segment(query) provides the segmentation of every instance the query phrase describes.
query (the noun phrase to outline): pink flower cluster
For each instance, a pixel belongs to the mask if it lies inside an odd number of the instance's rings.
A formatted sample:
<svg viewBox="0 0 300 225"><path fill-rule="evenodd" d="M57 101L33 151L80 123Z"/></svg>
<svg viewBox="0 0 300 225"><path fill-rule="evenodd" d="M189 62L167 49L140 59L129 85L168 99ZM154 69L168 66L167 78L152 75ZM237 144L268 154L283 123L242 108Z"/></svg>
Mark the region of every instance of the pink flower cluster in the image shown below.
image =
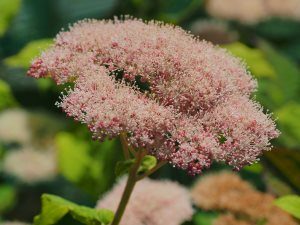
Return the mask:
<svg viewBox="0 0 300 225"><path fill-rule="evenodd" d="M300 21L300 0L285 0L283 5L283 0L253 0L249 1L241 0L207 0L206 5L206 9L209 14L214 17L222 19L231 20L236 20L248 24L253 24L270 19L270 18L275 17Z"/></svg>
<svg viewBox="0 0 300 225"><path fill-rule="evenodd" d="M29 75L36 78L50 76L59 84L72 81L76 85L64 96L58 105L70 116L88 125L95 138L101 140L105 137L117 137L122 131L127 134L129 143L136 148L144 148L161 160L167 160L174 165L187 170L193 174L201 172L203 168L210 166L213 160L224 161L238 169L244 165L253 163L262 152L270 149L269 140L279 135L269 115L264 114L260 105L249 99L257 84L240 60L207 42L198 40L180 28L153 21L146 23L138 19L125 18L106 21L86 20L79 22L66 31L59 33L53 46L33 62L28 72Z"/></svg>
<svg viewBox="0 0 300 225"><path fill-rule="evenodd" d="M146 178L137 183L134 192L133 192L125 211L124 216L121 221L120 225L167 225L179 225L186 221L191 219L194 212L192 206L189 193L184 187L175 182L167 181L157 181ZM105 208L113 210L116 210L118 205L126 183L126 179L123 178L118 184L97 203L97 208Z"/></svg>

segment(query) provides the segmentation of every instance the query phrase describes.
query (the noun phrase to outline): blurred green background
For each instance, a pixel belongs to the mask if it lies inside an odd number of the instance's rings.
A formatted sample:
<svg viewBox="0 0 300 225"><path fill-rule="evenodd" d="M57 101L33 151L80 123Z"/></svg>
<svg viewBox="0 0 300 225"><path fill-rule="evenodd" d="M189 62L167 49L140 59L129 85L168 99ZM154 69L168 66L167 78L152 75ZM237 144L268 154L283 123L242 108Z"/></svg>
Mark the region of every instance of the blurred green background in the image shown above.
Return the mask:
<svg viewBox="0 0 300 225"><path fill-rule="evenodd" d="M16 220L31 222L34 215L38 214L40 207L40 195L45 192L59 195L75 202L93 207L99 196L110 188L115 180L114 167L115 163L122 158L120 140L108 140L103 143L91 142L91 135L85 127L70 120L54 105L64 87L58 87L48 79L36 80L26 76L26 71L32 59L51 44L54 37L61 29L83 18L109 19L121 15L130 15L148 20L155 19L178 25L198 36L226 48L234 55L243 58L252 74L258 79L259 87L255 97L268 110L272 111L282 135L273 143L275 150L264 155L260 163L244 168L239 175L251 182L261 191L270 192L278 196L300 193L300 29L300 22L294 19L273 17L250 24L234 20L226 20L210 16L205 7L208 1L200 0L39 0L0 0L0 220ZM198 177L188 177L184 171L180 171L170 166L166 166L152 176L156 178L166 178L178 181L189 188ZM216 165L211 170L228 169L225 165ZM202 225L199 217L190 224ZM61 224L69 224L65 221Z"/></svg>

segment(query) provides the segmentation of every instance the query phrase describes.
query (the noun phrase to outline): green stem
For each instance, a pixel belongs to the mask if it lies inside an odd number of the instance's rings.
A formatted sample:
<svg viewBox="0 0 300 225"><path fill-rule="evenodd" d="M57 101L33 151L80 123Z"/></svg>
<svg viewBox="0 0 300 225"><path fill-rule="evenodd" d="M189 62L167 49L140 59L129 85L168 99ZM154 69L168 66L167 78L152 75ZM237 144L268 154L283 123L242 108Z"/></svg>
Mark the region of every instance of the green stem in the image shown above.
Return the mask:
<svg viewBox="0 0 300 225"><path fill-rule="evenodd" d="M137 181L137 172L141 163L143 156L144 158L145 153L142 151L140 152L139 152L136 158L136 162L135 163L130 171L126 185L120 202L117 210L115 214L114 219L111 225L118 225L120 222L123 215L132 192Z"/></svg>
<svg viewBox="0 0 300 225"><path fill-rule="evenodd" d="M157 165L150 170L143 174L137 177L137 181L138 181L150 175L155 172L160 168L166 164L168 162L166 161L160 161Z"/></svg>

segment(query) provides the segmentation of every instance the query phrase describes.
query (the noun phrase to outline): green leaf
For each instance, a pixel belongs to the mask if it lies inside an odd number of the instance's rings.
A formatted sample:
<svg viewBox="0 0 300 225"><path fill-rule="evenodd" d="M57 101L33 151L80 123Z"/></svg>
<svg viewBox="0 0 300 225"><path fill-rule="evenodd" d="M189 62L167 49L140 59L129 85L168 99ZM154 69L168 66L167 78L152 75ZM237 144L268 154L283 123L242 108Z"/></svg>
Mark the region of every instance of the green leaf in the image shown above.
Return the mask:
<svg viewBox="0 0 300 225"><path fill-rule="evenodd" d="M290 102L282 107L276 111L275 112L275 116L278 117L278 121L279 127L282 132L280 139L285 145L291 147L291 148L298 147L300 146L300 120L299 122L300 114L300 104L295 102Z"/></svg>
<svg viewBox="0 0 300 225"><path fill-rule="evenodd" d="M17 54L13 56L9 57L4 60L4 63L9 66L15 67L19 67L27 69L29 66L31 61L37 56L44 50L48 48L53 43L53 39L39 39L41 40L36 40L29 43Z"/></svg>
<svg viewBox="0 0 300 225"><path fill-rule="evenodd" d="M0 37L5 33L9 26L11 21L17 13L19 10L21 4L21 0L1 0L0 3Z"/></svg>
<svg viewBox="0 0 300 225"><path fill-rule="evenodd" d="M73 133L61 132L57 134L55 140L58 158L58 165L60 173L70 181L74 183L86 191L97 196L101 193L109 188L113 183L115 179L115 175L114 171L116 162L121 159L121 154L118 154L120 147L118 140L106 140L102 142L91 141L90 133L85 128L78 133L74 132Z"/></svg>
<svg viewBox="0 0 300 225"><path fill-rule="evenodd" d="M218 217L218 214L213 212L198 212L194 215L193 220L195 224L196 225L212 225L214 220Z"/></svg>
<svg viewBox="0 0 300 225"><path fill-rule="evenodd" d="M146 155L142 160L141 164L138 170L139 173L144 173L150 170L155 167L157 163L157 159L153 156L149 155Z"/></svg>
<svg viewBox="0 0 300 225"><path fill-rule="evenodd" d="M250 71L257 77L269 77L273 78L277 75L276 74L272 66L267 60L263 52L259 49L250 48L242 43L238 42L222 46L225 47L230 52L234 55L243 59L246 63L249 68Z"/></svg>
<svg viewBox="0 0 300 225"><path fill-rule="evenodd" d="M6 108L17 105L15 98L14 98L10 88L8 84L1 80L0 81L0 111Z"/></svg>
<svg viewBox="0 0 300 225"><path fill-rule="evenodd" d="M84 224L99 224L99 220L100 221L105 224L109 224L113 219L113 213L109 210L104 209L98 210L97 210L83 206L78 206L80 207L75 207L71 213L72 217L77 220Z"/></svg>
<svg viewBox="0 0 300 225"><path fill-rule="evenodd" d="M259 82L257 96L257 100L265 107L269 109L276 109L281 106L284 101L285 97L283 91L279 88L277 83L276 80L264 79L260 79Z"/></svg>
<svg viewBox="0 0 300 225"><path fill-rule="evenodd" d="M286 43L282 46L280 46L280 50L290 57L291 57L296 61L299 63L300 61L300 42L299 38L296 39L290 42Z"/></svg>
<svg viewBox="0 0 300 225"><path fill-rule="evenodd" d="M153 156L149 155L147 155L143 157L141 164L138 170L138 173L144 173L150 170L155 167L157 163L157 159ZM118 176L121 176L127 173L128 173L132 166L136 161L135 159L128 159L130 160L120 161L116 164L115 170L115 174Z"/></svg>
<svg viewBox="0 0 300 225"><path fill-rule="evenodd" d="M88 154L89 145L83 141L77 139L70 134L65 132L62 132L57 134L55 142L58 150L58 164L60 172L68 179L73 182L79 182L81 178L84 174L86 170L90 163L90 158Z"/></svg>
<svg viewBox="0 0 300 225"><path fill-rule="evenodd" d="M112 221L113 217L113 212L105 209L100 209L100 210L78 205L74 203L57 196L52 195L48 194L44 194L42 197L42 207L41 214L34 218L34 225L51 225L57 223L61 219L68 213L76 220L84 224L91 225L101 225L108 224Z"/></svg>
<svg viewBox="0 0 300 225"><path fill-rule="evenodd" d="M48 77L48 78L39 79L37 80L37 84L40 90L43 91L47 91L52 88L54 89L57 87L55 86L54 85L53 80Z"/></svg>
<svg viewBox="0 0 300 225"><path fill-rule="evenodd" d="M281 54L277 51L270 45L266 42L260 41L259 43L259 47L261 48L265 55L269 63L271 64L275 71L277 76L275 81L278 88L278 89L282 91L284 98L282 101L282 105L283 104L288 101L293 100L298 100L299 89L300 85L300 72L296 64L288 58Z"/></svg>
<svg viewBox="0 0 300 225"><path fill-rule="evenodd" d="M169 1L162 1L160 10L158 10L159 16L158 14L158 19L167 22L171 23L178 24L185 20L186 20L191 17L194 13L201 9L201 7L204 2L204 0L184 0L186 1L178 0L171 0Z"/></svg>
<svg viewBox="0 0 300 225"><path fill-rule="evenodd" d="M300 196L294 195L287 195L289 196L284 196L276 200L275 201L275 205L277 205L279 207L292 215L297 218L300 219Z"/></svg>
<svg viewBox="0 0 300 225"><path fill-rule="evenodd" d="M129 172L129 171L131 167L135 162L137 160L133 159L128 159L130 160L126 160L117 162L115 169L115 172L116 176L121 176Z"/></svg>
<svg viewBox="0 0 300 225"><path fill-rule="evenodd" d="M4 212L8 210L15 204L16 198L16 191L14 187L7 185L4 185L0 186L0 215Z"/></svg>
<svg viewBox="0 0 300 225"><path fill-rule="evenodd" d="M88 17L93 18L103 18L111 14L112 10L115 8L119 1L115 0L84 0L86 1L78 0L61 0L57 2L57 8L59 15L63 15L62 19L64 23L69 23L72 21L74 21Z"/></svg>
<svg viewBox="0 0 300 225"><path fill-rule="evenodd" d="M285 44L288 40L295 39L293 40L298 39L298 38L300 34L300 24L298 21L279 19L281 18L274 18L269 20L268 20L261 23L256 26L256 28L255 32L264 37L275 41L285 41Z"/></svg>
<svg viewBox="0 0 300 225"><path fill-rule="evenodd" d="M246 165L243 169L250 172L258 174L262 173L263 169L263 167L261 163L254 163L254 164L247 166Z"/></svg>

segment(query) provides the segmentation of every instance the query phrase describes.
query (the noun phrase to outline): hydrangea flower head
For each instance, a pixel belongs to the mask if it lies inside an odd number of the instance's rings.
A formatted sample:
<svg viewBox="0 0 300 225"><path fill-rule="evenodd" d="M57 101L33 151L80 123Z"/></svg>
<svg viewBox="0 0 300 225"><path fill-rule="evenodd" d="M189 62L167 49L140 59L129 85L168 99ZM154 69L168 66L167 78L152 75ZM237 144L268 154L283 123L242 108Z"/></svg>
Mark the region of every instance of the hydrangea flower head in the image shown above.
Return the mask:
<svg viewBox="0 0 300 225"><path fill-rule="evenodd" d="M5 142L9 143L12 142L16 142L20 144L27 144L31 142L32 137L32 133L30 130L29 119L29 115L25 110L17 109L7 109L9 110L2 111L0 114L0 142Z"/></svg>
<svg viewBox="0 0 300 225"><path fill-rule="evenodd" d="M270 116L263 113L260 105L250 100L250 96L256 88L256 83L239 59L233 57L225 51L206 42L197 39L180 28L154 21L144 22L138 19L125 18L105 21L85 20L77 23L71 27L69 31L63 31L57 35L54 46L34 60L28 72L29 75L36 78L50 76L59 84L74 82L74 86L62 98L58 105L70 116L86 124L92 132L95 139L101 140L105 137L113 138L122 133L127 134L129 144L137 148L143 148L161 160L166 160L176 166L188 170L191 174L199 173L205 168L210 166L213 160L224 161L238 169L244 165L253 163L262 152L270 149L269 140L279 135Z"/></svg>
<svg viewBox="0 0 300 225"><path fill-rule="evenodd" d="M213 223L213 225L252 225L253 223L246 221L241 220L234 217L234 215L230 214L223 214L225 215L218 216L218 217Z"/></svg>
<svg viewBox="0 0 300 225"><path fill-rule="evenodd" d="M285 0L283 5L283 1L279 0L252 0L248 1L242 0L208 0L206 5L206 9L209 14L214 17L221 19L231 20L235 20L247 24L253 24L270 19L270 18L275 17L299 21L300 17L300 0Z"/></svg>
<svg viewBox="0 0 300 225"><path fill-rule="evenodd" d="M56 176L57 172L56 166L55 155L54 151L52 149L46 150L38 150L31 147L25 147L21 149L9 151L6 155L4 159L3 166L3 170L4 172L13 176L24 182L29 184L33 183L46 181L52 179Z"/></svg>
<svg viewBox="0 0 300 225"><path fill-rule="evenodd" d="M134 191L128 204L123 218L120 224L123 225L166 225L164 224L172 225L181 225L185 220L190 220L193 214L193 211L190 199L189 192L183 187L176 182L166 181L157 181L146 178L137 183ZM118 204L126 183L126 179L121 179L117 185L98 202L97 208L107 208L112 210L116 210Z"/></svg>
<svg viewBox="0 0 300 225"><path fill-rule="evenodd" d="M253 24L265 19L268 15L265 5L264 0L252 0L248 1L242 0L208 0L206 5L206 9L209 14L217 18L229 20L235 20L240 21L247 24Z"/></svg>

